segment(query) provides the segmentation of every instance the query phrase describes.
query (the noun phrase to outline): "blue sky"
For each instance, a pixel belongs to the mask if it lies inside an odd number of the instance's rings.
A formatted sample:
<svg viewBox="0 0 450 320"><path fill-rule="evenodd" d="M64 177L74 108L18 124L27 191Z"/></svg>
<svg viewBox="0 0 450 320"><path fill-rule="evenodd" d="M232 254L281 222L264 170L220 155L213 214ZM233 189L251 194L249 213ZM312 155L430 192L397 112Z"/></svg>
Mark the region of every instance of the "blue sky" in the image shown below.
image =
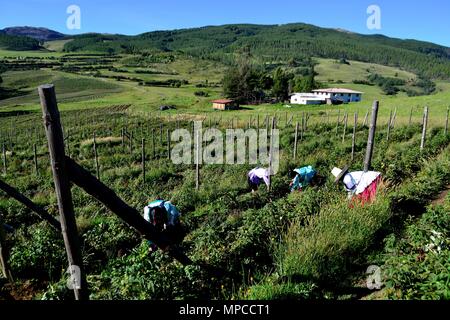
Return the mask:
<svg viewBox="0 0 450 320"><path fill-rule="evenodd" d="M193 0L189 1L173 0L130 0L124 1L100 0L0 0L0 28L23 25L42 26L68 34L92 32L135 34L156 30L162 30L235 23L278 24L294 22L304 22L324 27L341 28L365 34L380 33L393 37L423 40L450 46L450 1L446 0L339 0L278 0L274 1L264 0ZM67 30L66 21L69 16L66 12L67 7L74 4L81 8L81 30ZM375 4L381 8L381 30L369 30L366 23L368 16L367 7Z"/></svg>

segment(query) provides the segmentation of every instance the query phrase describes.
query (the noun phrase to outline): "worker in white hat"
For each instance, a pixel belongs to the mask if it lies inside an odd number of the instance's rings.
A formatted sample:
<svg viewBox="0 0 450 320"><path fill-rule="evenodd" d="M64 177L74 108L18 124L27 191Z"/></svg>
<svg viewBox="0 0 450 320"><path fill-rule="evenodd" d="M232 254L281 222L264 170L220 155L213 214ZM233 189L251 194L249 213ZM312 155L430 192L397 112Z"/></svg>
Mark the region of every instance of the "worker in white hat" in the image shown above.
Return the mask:
<svg viewBox="0 0 450 320"><path fill-rule="evenodd" d="M363 203L370 203L375 200L376 192L381 181L381 172L369 171L366 172L362 171L349 172L348 165L341 170L341 169L335 167L332 171L332 175L336 178L335 183L338 183L342 181L349 196L349 200L355 196Z"/></svg>

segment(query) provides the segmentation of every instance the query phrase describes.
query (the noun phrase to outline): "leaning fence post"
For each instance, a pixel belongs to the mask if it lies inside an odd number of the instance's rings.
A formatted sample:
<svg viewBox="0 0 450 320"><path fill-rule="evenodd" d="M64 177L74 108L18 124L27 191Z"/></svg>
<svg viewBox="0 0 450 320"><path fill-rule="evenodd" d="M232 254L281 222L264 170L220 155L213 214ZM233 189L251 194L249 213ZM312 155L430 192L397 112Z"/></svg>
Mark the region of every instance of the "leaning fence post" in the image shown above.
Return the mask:
<svg viewBox="0 0 450 320"><path fill-rule="evenodd" d="M61 227L68 259L69 267L74 292L76 300L88 300L88 295L87 284L83 266L83 261L80 248L77 228L72 200L69 178L67 177L63 137L60 120L60 115L58 109L54 87L53 85L43 85L38 88L43 115L44 125L48 142L53 177L60 215Z"/></svg>
<svg viewBox="0 0 450 320"><path fill-rule="evenodd" d="M379 101L374 101L372 109L371 123L370 124L368 140L365 159L364 164L364 172L366 172L370 170L373 152L375 136L377 120L379 105Z"/></svg>
<svg viewBox="0 0 450 320"><path fill-rule="evenodd" d="M7 173L7 167L6 150L5 145L4 143L2 147L3 159L3 172L5 176Z"/></svg>
<svg viewBox="0 0 450 320"><path fill-rule="evenodd" d="M367 124L368 117L369 113L369 109L368 109L365 115L364 122L363 121L363 126L364 128Z"/></svg>
<svg viewBox="0 0 450 320"><path fill-rule="evenodd" d="M428 107L426 106L424 110L423 121L423 122L422 136L421 141L420 149L422 152L425 146L426 138L427 125L428 119Z"/></svg>

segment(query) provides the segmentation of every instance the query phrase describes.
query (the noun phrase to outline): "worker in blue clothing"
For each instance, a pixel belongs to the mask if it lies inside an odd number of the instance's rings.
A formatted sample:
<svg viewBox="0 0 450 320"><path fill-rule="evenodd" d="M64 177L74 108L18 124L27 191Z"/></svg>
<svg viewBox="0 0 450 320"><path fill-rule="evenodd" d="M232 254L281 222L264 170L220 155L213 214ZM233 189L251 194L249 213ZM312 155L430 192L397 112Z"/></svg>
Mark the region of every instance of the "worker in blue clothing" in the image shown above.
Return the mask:
<svg viewBox="0 0 450 320"><path fill-rule="evenodd" d="M180 243L183 239L185 235L184 229L180 221L180 213L176 207L169 201L159 199L149 203L144 209L144 219L152 224L156 229L167 237L170 243L169 246ZM151 251L157 251L157 246L153 242L149 241ZM162 248L163 250L168 249L166 248Z"/></svg>
<svg viewBox="0 0 450 320"><path fill-rule="evenodd" d="M295 173L295 177L290 184L291 192L304 190L309 185L313 186L320 185L322 180L320 176L315 169L311 166L303 166L305 167L298 168L292 171Z"/></svg>

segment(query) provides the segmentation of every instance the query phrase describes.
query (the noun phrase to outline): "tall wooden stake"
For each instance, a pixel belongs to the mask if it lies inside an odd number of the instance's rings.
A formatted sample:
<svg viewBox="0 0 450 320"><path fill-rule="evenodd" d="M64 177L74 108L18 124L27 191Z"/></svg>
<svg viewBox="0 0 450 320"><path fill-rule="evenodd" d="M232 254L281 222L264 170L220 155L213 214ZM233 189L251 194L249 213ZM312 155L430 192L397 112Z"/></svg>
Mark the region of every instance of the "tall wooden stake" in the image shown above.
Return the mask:
<svg viewBox="0 0 450 320"><path fill-rule="evenodd" d="M298 132L299 124L297 120L295 129L294 146L294 150L293 157L294 155L294 160L296 160L297 152L298 136Z"/></svg>
<svg viewBox="0 0 450 320"><path fill-rule="evenodd" d="M426 106L424 110L423 121L423 126L421 142L420 149L422 152L425 147L426 137L427 126L428 118L428 107Z"/></svg>
<svg viewBox="0 0 450 320"><path fill-rule="evenodd" d="M53 85L43 85L38 88L43 115L45 129L48 142L52 170L60 216L61 227L68 259L69 266L71 271L76 270L80 272L72 280L73 288L76 300L88 300L88 294L86 278L84 271L74 211L70 183L66 172L65 151L63 137L60 120L60 115L58 109L54 87Z"/></svg>
<svg viewBox="0 0 450 320"><path fill-rule="evenodd" d="M392 111L391 109L389 119L387 127L387 141L389 141L390 137L391 124L392 120Z"/></svg>
<svg viewBox="0 0 450 320"><path fill-rule="evenodd" d="M276 123L275 117L272 118L272 123L270 137L270 141L269 160L269 164L268 181L269 179L268 189L269 193L271 190L272 178L271 178L273 174L272 166L273 158L273 139L274 131Z"/></svg>
<svg viewBox="0 0 450 320"><path fill-rule="evenodd" d="M412 122L412 118L413 108L412 106L410 110L409 121L409 126L411 126Z"/></svg>
<svg viewBox="0 0 450 320"><path fill-rule="evenodd" d="M36 144L33 145L34 155L34 161L35 171L36 175L39 175L38 164L37 153L37 149Z"/></svg>
<svg viewBox="0 0 450 320"><path fill-rule="evenodd" d="M343 132L342 141L344 144L345 140L346 133L348 121L348 113L346 112L344 116L344 128Z"/></svg>
<svg viewBox="0 0 450 320"><path fill-rule="evenodd" d="M369 110L367 110L363 123L363 127L364 127L368 124L367 123L369 112Z"/></svg>
<svg viewBox="0 0 450 320"><path fill-rule="evenodd" d="M372 113L369 131L368 141L367 146L365 159L364 164L364 172L368 172L370 170L372 158L373 153L375 136L377 120L379 105L379 101L374 101L372 109Z"/></svg>

